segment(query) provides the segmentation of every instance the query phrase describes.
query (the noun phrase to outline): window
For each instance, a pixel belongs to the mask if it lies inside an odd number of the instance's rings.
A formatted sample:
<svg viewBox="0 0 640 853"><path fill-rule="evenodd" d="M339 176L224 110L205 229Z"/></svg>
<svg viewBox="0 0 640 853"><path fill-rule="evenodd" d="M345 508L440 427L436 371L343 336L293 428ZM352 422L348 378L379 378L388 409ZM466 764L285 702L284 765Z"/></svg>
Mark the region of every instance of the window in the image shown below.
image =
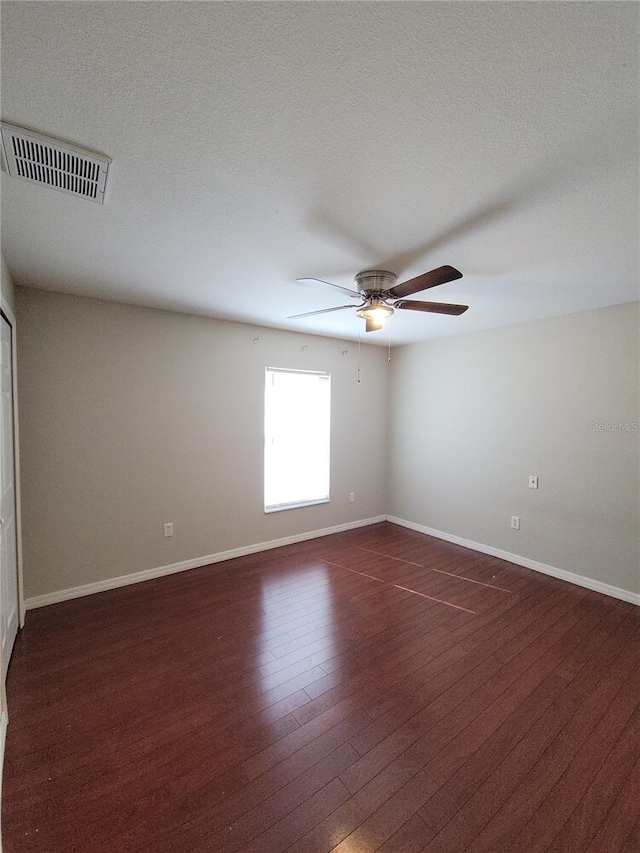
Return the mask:
<svg viewBox="0 0 640 853"><path fill-rule="evenodd" d="M265 513L329 501L330 459L330 388L331 378L330 373L266 368L265 385L265 458L264 499Z"/></svg>

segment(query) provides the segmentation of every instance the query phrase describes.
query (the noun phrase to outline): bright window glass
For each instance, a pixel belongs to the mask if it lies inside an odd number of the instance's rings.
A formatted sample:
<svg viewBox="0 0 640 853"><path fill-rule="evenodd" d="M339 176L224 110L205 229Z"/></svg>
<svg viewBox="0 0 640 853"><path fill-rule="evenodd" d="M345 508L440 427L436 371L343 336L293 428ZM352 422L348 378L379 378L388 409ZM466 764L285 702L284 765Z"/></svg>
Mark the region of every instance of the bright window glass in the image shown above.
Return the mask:
<svg viewBox="0 0 640 853"><path fill-rule="evenodd" d="M265 513L329 501L330 480L330 418L331 378L330 373L266 368L265 387L265 423L264 500Z"/></svg>

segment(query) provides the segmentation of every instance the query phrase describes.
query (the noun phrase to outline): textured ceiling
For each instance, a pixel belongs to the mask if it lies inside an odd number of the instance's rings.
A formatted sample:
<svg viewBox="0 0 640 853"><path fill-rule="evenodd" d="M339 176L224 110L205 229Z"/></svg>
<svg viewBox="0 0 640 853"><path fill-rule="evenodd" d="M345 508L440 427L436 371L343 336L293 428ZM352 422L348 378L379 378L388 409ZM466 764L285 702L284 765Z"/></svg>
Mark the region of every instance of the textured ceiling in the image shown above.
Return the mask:
<svg viewBox="0 0 640 853"><path fill-rule="evenodd" d="M465 277L417 297L471 305L461 318L398 312L391 322L392 343L404 343L630 301L638 296L638 3L436 3L2 2L2 118L108 154L114 159L104 207L2 176L2 249L17 284L348 338L356 338L363 325L351 310L290 322L286 315L344 304L344 296L328 287L296 284L297 276L318 277L350 287L358 270L383 267L405 279L445 263L459 268ZM367 343L388 343L385 331L366 335Z"/></svg>

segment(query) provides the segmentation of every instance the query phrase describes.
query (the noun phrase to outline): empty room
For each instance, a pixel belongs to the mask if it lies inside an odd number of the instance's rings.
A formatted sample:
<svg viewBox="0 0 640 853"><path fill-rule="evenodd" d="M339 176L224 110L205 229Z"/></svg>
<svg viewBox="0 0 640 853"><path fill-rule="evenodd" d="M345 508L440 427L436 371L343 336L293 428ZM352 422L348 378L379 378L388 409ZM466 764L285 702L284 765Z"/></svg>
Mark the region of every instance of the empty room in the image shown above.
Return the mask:
<svg viewBox="0 0 640 853"><path fill-rule="evenodd" d="M0 6L1 45L2 433L0 528L0 774L2 850L9 853L639 853L640 785L639 5L626 2L27 2L6 0Z"/></svg>

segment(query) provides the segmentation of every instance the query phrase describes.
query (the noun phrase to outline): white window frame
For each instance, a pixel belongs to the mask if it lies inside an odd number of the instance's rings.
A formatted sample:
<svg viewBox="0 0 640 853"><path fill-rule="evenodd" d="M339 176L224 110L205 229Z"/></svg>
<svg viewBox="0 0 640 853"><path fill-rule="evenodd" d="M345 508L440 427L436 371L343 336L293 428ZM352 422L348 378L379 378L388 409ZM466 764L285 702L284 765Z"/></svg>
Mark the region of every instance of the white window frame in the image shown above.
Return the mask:
<svg viewBox="0 0 640 853"><path fill-rule="evenodd" d="M330 502L331 418L331 373L324 371L314 371L283 368L265 367L264 431L264 450L263 467L264 477L263 500L265 514L291 509L328 503ZM270 447L277 438L273 432L275 425L270 421L269 410L269 387L273 387L273 383L277 374L283 374L324 378L327 382L329 395L327 410L322 415L326 415L326 433L321 436L320 448L324 458L320 458L320 464L326 463L326 470L320 475L323 479L326 475L326 494L323 488L321 493L307 499L285 500L278 502L267 503L267 491L269 487L269 467L276 462L269 454ZM297 449L299 454L297 460L309 458L309 451L313 449L313 445L307 445L303 452L299 445ZM292 461L296 463L296 448L294 444ZM305 411L304 407L297 412L302 416ZM311 441L316 441L316 449L318 446L317 440L312 437ZM301 423L304 425L304 416ZM297 425L301 425L300 420Z"/></svg>

